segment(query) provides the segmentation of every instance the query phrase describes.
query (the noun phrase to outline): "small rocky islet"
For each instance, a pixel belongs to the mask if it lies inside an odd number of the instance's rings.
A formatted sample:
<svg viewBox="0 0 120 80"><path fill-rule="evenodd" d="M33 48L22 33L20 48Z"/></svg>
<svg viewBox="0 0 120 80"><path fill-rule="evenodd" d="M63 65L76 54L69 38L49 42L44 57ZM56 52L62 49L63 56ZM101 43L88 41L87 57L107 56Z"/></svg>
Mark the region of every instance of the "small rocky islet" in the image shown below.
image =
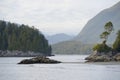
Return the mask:
<svg viewBox="0 0 120 80"><path fill-rule="evenodd" d="M114 61L112 62L116 61L120 61L120 53L116 53L115 56L112 52L106 53L101 53L97 51L94 51L91 55L85 58L86 62L107 62Z"/></svg>
<svg viewBox="0 0 120 80"><path fill-rule="evenodd" d="M93 48L93 53L89 56L84 59L88 61L85 62L105 62L116 61L120 61L120 30L118 30L117 35L117 36L114 43L113 43L111 47L109 47L106 43L108 39L108 37L114 29L113 26L112 22L107 22L104 27L105 30L104 31L101 35L100 33L100 38L103 39L103 42L100 44L95 45Z"/></svg>
<svg viewBox="0 0 120 80"><path fill-rule="evenodd" d="M37 56L39 57L35 57L30 59L25 59L19 62L18 64L41 64L42 63L47 64L51 64L62 63L59 61L48 58L44 56Z"/></svg>

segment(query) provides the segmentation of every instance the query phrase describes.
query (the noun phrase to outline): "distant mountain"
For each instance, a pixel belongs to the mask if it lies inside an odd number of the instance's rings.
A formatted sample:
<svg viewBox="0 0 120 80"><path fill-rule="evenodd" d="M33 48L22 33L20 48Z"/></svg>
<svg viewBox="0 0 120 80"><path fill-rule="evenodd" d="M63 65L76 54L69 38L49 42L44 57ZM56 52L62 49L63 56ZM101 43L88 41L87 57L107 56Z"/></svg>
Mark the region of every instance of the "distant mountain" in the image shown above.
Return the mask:
<svg viewBox="0 0 120 80"><path fill-rule="evenodd" d="M118 3L111 7L102 11L90 20L88 22L83 29L79 34L76 38L75 36L75 40L80 40L81 42L88 43L96 43L101 41L99 37L100 34L104 31L104 27L105 23L109 22L110 21L112 22L114 26L114 30L113 34L109 37L108 43L113 43L115 39L116 35L116 33L120 28L120 2L118 2Z"/></svg>
<svg viewBox="0 0 120 80"><path fill-rule="evenodd" d="M55 44L60 42L65 41L72 39L73 39L74 36L72 36L62 33L58 34L57 34L50 36L46 36L46 38L47 38L49 43L51 44Z"/></svg>
<svg viewBox="0 0 120 80"><path fill-rule="evenodd" d="M120 28L120 2L118 2L118 3L111 7L102 11L90 20L88 22L83 29L74 39L75 40L70 41L66 41L62 42L52 45L53 54L87 54L91 53L93 45L98 42L101 42L101 38L100 40L99 36L104 30L104 26L107 22L111 21L113 23L114 27L114 33L113 31L112 35L110 35L108 42L109 43L113 43L116 37L116 33Z"/></svg>
<svg viewBox="0 0 120 80"><path fill-rule="evenodd" d="M65 41L52 45L52 53L55 54L90 54L92 50L91 49L93 45L87 44L83 44L79 41Z"/></svg>

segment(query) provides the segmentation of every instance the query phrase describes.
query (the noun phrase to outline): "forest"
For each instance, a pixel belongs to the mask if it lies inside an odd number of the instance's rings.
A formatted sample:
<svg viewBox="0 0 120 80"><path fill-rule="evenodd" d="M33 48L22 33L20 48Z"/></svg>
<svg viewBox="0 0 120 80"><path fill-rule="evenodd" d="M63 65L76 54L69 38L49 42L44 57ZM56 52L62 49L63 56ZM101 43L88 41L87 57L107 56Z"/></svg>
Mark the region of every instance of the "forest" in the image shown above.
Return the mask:
<svg viewBox="0 0 120 80"><path fill-rule="evenodd" d="M14 23L8 22L1 20L0 21L0 50L4 51L7 50L12 51L17 50L26 52L29 51L37 52L38 54L38 52L46 54L51 54L51 44L50 46L47 40L41 32L33 26L31 27L27 25L21 24L21 25Z"/></svg>

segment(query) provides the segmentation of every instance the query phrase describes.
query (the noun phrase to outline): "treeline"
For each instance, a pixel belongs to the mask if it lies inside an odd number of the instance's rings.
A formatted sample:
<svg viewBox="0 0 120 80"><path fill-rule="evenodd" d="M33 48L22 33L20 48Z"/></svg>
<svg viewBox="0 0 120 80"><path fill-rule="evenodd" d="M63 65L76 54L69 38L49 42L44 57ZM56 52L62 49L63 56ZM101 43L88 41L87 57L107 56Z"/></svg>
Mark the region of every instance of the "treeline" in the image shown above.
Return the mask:
<svg viewBox="0 0 120 80"><path fill-rule="evenodd" d="M38 32L40 31L38 30L33 27L29 27L28 25L23 25L25 24L20 25L13 23L8 22L0 20L0 50L11 50L9 51L17 50L27 52L25 51L30 51L43 53L47 55L50 55L51 53L51 47L48 43L48 42L42 33Z"/></svg>

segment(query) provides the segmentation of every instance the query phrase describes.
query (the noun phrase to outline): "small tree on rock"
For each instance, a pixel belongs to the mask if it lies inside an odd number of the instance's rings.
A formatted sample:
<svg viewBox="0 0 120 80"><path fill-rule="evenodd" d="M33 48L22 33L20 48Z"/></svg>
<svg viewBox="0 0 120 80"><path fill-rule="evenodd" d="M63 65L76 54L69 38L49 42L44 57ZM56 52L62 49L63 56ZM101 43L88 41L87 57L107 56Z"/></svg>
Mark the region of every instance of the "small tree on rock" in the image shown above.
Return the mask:
<svg viewBox="0 0 120 80"><path fill-rule="evenodd" d="M107 42L108 38L108 37L114 29L113 30L113 26L112 22L107 22L104 27L105 30L100 36L101 39L104 39L103 43L105 44Z"/></svg>
<svg viewBox="0 0 120 80"><path fill-rule="evenodd" d="M103 44L98 44L93 47L93 51L97 50L99 52L108 52L112 49L110 47L106 45L106 43L108 39L108 37L114 29L113 30L113 26L112 22L107 22L104 27L105 30L100 36L101 39L104 39L102 43Z"/></svg>

